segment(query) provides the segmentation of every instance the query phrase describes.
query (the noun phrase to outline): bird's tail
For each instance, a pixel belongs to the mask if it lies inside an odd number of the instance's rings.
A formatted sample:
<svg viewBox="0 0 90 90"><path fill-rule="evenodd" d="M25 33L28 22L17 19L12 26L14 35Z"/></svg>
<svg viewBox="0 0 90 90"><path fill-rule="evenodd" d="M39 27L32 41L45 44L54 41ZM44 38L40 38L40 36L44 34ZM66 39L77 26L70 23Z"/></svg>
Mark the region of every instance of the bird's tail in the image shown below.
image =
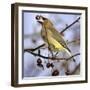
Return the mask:
<svg viewBox="0 0 90 90"><path fill-rule="evenodd" d="M69 54L70 58L72 55L70 49L65 49L65 51ZM75 61L75 59L73 58L74 63Z"/></svg>

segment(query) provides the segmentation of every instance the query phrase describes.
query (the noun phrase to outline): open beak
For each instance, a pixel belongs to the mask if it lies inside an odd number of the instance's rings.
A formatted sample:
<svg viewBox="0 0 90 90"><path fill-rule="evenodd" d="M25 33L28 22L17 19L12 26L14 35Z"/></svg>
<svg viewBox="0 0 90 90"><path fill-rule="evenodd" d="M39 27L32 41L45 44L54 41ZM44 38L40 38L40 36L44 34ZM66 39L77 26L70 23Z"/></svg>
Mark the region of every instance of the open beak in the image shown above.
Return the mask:
<svg viewBox="0 0 90 90"><path fill-rule="evenodd" d="M42 17L44 16L37 15L36 18L37 22L41 24L43 24L43 23L46 18Z"/></svg>
<svg viewBox="0 0 90 90"><path fill-rule="evenodd" d="M37 20L38 23L43 24L43 22Z"/></svg>

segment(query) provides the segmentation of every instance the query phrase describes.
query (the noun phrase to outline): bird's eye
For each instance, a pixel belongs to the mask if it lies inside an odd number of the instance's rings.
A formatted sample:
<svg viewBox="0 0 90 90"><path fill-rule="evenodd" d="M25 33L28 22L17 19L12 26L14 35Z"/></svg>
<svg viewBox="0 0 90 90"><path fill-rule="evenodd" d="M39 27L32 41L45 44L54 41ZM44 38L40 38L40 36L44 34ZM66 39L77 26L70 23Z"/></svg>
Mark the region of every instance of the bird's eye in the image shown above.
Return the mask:
<svg viewBox="0 0 90 90"><path fill-rule="evenodd" d="M36 20L40 20L40 16L38 14L36 17Z"/></svg>
<svg viewBox="0 0 90 90"><path fill-rule="evenodd" d="M45 20L47 19L43 17L43 20Z"/></svg>

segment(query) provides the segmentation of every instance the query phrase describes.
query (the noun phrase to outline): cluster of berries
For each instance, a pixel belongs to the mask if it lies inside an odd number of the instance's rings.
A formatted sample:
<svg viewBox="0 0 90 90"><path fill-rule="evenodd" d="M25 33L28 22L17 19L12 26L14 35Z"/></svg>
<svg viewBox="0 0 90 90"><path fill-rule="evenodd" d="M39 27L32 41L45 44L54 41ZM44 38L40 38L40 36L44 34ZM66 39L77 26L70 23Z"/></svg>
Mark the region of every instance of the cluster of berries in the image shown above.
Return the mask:
<svg viewBox="0 0 90 90"><path fill-rule="evenodd" d="M42 61L39 57L37 60L37 66L42 67L44 70L44 67L42 63ZM52 72L52 76L58 76L59 75L59 71L56 69ZM50 62L46 63L46 67L48 68L52 67L53 68L54 67L53 63L48 63Z"/></svg>

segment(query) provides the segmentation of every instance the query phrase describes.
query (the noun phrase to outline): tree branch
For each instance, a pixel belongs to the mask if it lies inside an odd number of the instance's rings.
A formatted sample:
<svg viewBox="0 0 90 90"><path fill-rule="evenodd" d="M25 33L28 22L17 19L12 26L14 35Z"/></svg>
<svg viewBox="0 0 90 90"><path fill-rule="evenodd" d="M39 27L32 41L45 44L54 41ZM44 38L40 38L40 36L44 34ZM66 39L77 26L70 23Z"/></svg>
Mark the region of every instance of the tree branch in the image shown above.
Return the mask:
<svg viewBox="0 0 90 90"><path fill-rule="evenodd" d="M69 25L59 33L63 34L62 33L64 32L73 25L80 20L80 16L79 18Z"/></svg>
<svg viewBox="0 0 90 90"><path fill-rule="evenodd" d="M74 75L76 72L80 67L80 62L72 72L66 72L66 75Z"/></svg>
<svg viewBox="0 0 90 90"><path fill-rule="evenodd" d="M29 52L34 51L41 48L41 47L45 46L45 42L44 44L37 46L39 47L33 48L29 48L23 50ZM76 42L81 40L79 39L75 40L72 41L66 43L69 44Z"/></svg>
<svg viewBox="0 0 90 90"><path fill-rule="evenodd" d="M27 53L28 52L35 56L38 56L45 59L58 60L69 60L74 57L80 55L80 53L78 53L74 55L70 56L72 57L66 58L61 58L51 57L47 57L40 54L35 53L31 51L28 51L27 49Z"/></svg>
<svg viewBox="0 0 90 90"><path fill-rule="evenodd" d="M78 40L74 40L66 43L69 44L79 42L80 42L80 39L76 39Z"/></svg>
<svg viewBox="0 0 90 90"><path fill-rule="evenodd" d="M65 60L68 60L78 55L80 55L80 53L76 53L78 54L73 55L70 57Z"/></svg>
<svg viewBox="0 0 90 90"><path fill-rule="evenodd" d="M35 48L28 49L24 49L24 53L25 51L29 52L34 51L46 45L44 44L41 45Z"/></svg>

